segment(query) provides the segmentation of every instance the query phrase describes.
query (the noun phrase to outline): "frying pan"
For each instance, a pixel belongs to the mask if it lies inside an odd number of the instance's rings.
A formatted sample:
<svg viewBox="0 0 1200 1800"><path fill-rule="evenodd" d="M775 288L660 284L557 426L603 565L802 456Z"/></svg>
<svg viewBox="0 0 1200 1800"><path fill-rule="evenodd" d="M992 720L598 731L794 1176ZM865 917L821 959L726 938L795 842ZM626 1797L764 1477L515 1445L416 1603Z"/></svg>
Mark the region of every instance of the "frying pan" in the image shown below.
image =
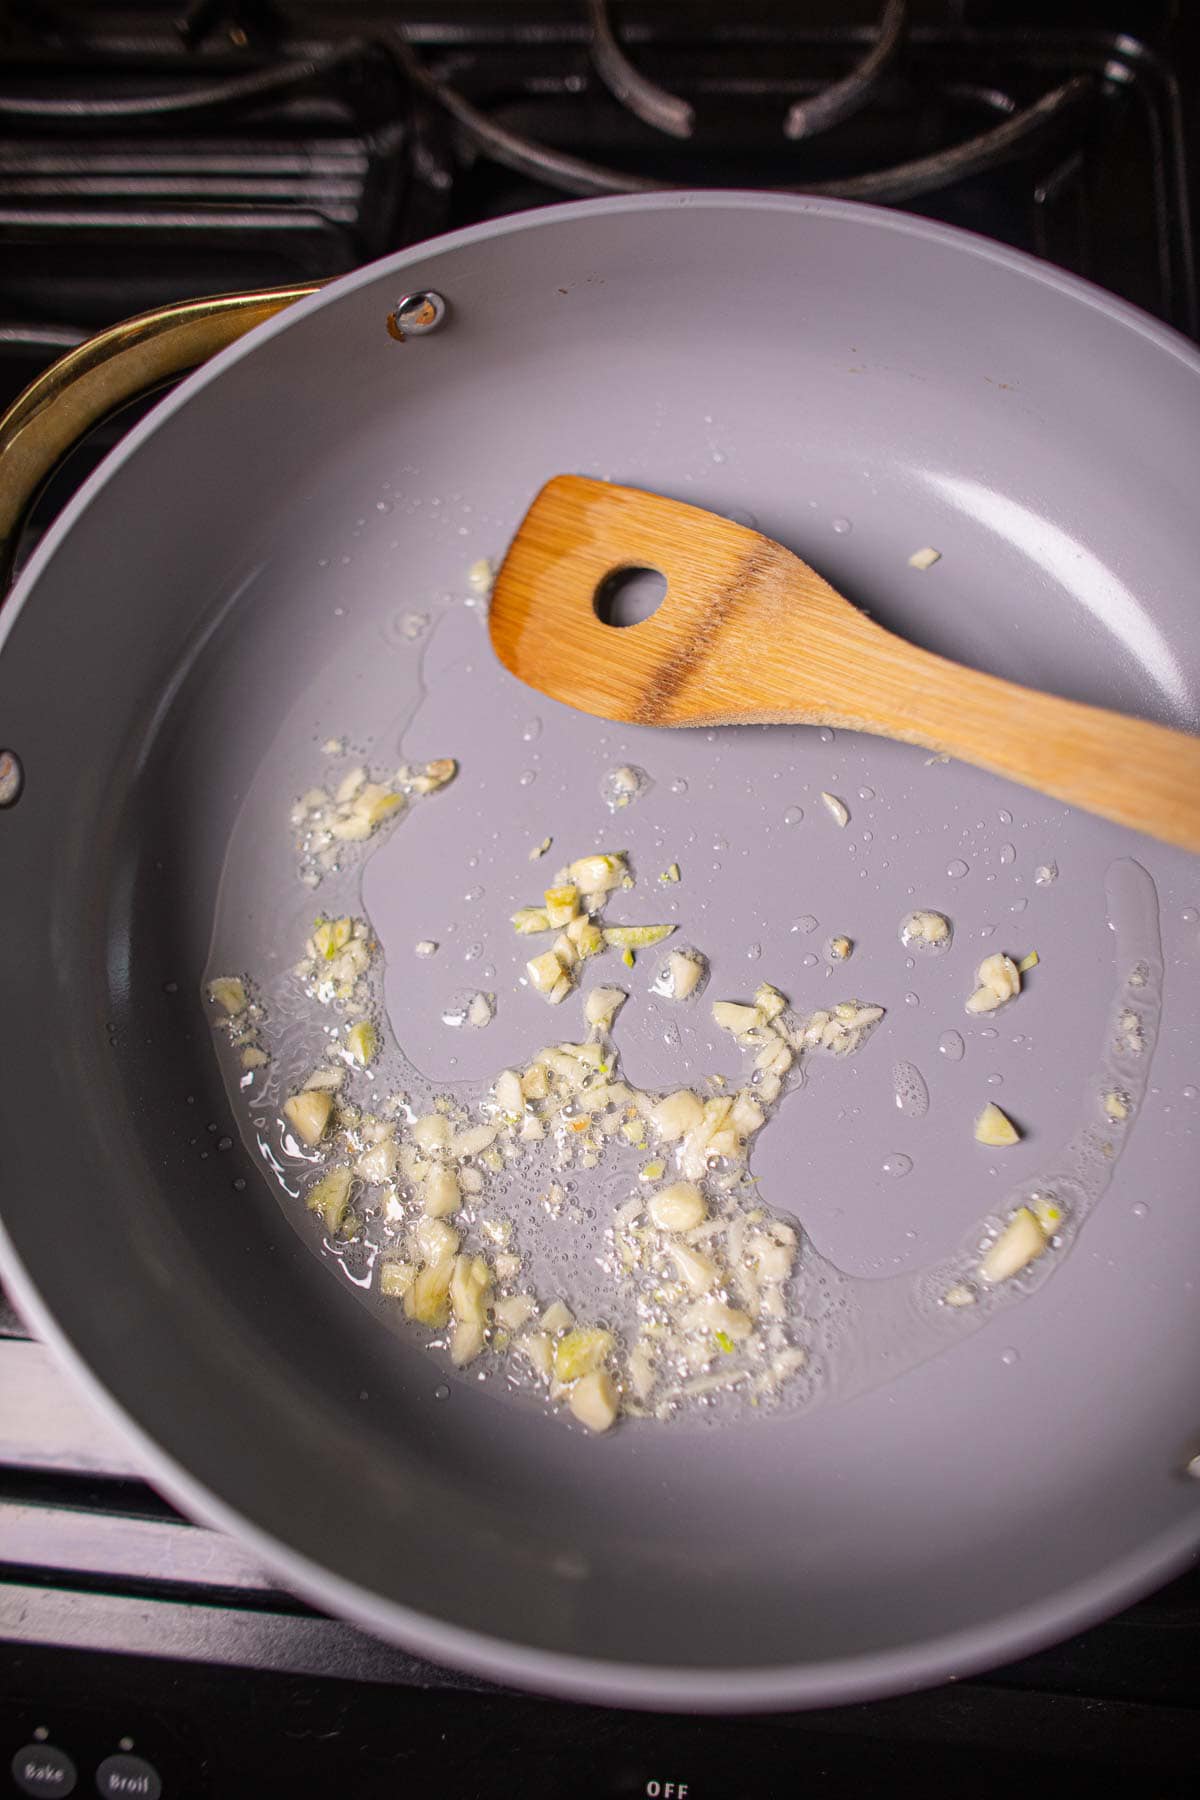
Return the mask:
<svg viewBox="0 0 1200 1800"><path fill-rule="evenodd" d="M898 745L798 730L660 734L608 727L542 701L497 670L464 571L502 547L540 482L563 469L610 476L752 520L915 641L1000 674L1195 730L1200 722L1200 638L1195 619L1200 361L1193 346L1111 297L990 242L867 207L747 194L676 194L565 206L484 225L390 257L299 301L214 358L131 433L56 522L0 614L0 739L21 760L23 794L0 818L3 871L3 1275L18 1303L184 1511L238 1535L296 1591L432 1658L554 1693L649 1707L752 1709L857 1700L976 1670L1070 1632L1162 1581L1196 1553L1200 1211L1196 1203L1200 872L1185 854ZM821 1254L857 1279L911 1283L1019 1186L1054 1172L1088 1104L1119 978L1104 881L1133 860L1165 967L1152 1066L1095 1205L1030 1296L818 1404L728 1423L630 1421L595 1439L471 1376L456 1378L343 1275L267 1176L244 1100L225 1086L200 983L239 968L282 984L315 901L296 881L287 810L339 732L376 760L454 755L462 772L363 864L363 901L384 944L391 1025L430 1083L480 1082L567 1028L518 984L507 913L541 884L525 857L545 832L572 855L613 833L596 786L609 763L633 760L655 783L619 825L641 868L680 860L679 921L712 959L714 997L771 978L802 1005L834 993L818 948L827 929L856 939L851 992L889 1010L854 1062L822 1064L763 1136L754 1173ZM677 1056L726 1067L698 1010L673 1048L637 971L621 1047L635 1080L664 1083ZM989 1023L962 1013L976 961L994 947L1042 957L1024 995ZM912 904L939 906L956 926L949 956L909 968L895 928ZM454 986L494 987L498 1015L487 1031L450 1033L440 1014ZM974 1111L997 1096L1027 1129L1018 1149L992 1154L971 1141ZM894 1104L892 1062L918 1068L930 1099L923 1117ZM229 335L291 295L200 309ZM423 311L414 293L445 301L434 331L405 330ZM822 811L821 789L848 800L845 833ZM928 544L942 560L921 572L907 558ZM414 938L441 939L438 957L414 959Z"/></svg>

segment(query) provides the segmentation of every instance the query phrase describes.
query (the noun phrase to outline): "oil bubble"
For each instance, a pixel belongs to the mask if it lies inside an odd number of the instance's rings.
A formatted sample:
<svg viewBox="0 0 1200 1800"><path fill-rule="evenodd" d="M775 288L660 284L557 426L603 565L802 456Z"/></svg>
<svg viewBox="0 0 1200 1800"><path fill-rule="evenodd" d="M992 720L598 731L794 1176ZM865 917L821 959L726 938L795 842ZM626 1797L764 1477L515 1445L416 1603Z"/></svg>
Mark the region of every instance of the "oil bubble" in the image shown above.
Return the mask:
<svg viewBox="0 0 1200 1800"><path fill-rule="evenodd" d="M893 1092L896 1105L907 1117L918 1118L925 1116L929 1106L929 1096L926 1084L919 1070L911 1062L901 1059L894 1064L892 1071Z"/></svg>

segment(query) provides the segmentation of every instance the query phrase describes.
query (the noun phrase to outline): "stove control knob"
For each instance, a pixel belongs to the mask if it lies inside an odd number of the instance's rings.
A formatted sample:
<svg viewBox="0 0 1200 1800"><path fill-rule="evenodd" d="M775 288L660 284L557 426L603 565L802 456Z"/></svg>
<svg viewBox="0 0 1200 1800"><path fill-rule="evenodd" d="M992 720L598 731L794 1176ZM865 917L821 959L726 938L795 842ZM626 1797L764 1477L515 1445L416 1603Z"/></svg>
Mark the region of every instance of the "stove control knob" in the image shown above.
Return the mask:
<svg viewBox="0 0 1200 1800"><path fill-rule="evenodd" d="M63 1751L48 1743L34 1741L16 1752L10 1765L13 1779L19 1792L30 1795L64 1796L74 1792L77 1780L77 1771L71 1758Z"/></svg>
<svg viewBox="0 0 1200 1800"><path fill-rule="evenodd" d="M129 1754L114 1754L105 1759L96 1771L96 1791L107 1800L158 1800L162 1792L161 1780L155 1768L141 1757Z"/></svg>

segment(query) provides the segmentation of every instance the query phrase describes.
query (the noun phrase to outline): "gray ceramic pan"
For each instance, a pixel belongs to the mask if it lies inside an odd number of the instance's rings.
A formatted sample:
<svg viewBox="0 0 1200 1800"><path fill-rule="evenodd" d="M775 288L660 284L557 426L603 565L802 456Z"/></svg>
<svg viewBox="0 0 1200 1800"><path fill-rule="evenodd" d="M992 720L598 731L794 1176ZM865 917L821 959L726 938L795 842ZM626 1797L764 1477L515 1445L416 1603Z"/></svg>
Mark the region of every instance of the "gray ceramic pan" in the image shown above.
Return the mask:
<svg viewBox="0 0 1200 1800"><path fill-rule="evenodd" d="M649 1707L748 1709L847 1701L945 1679L1015 1656L1116 1609L1186 1564L1200 1540L1198 1267L1200 869L1186 856L968 770L877 740L784 730L659 735L604 727L522 691L495 666L465 570L502 547L540 482L563 469L607 475L755 520L869 609L921 643L999 674L1195 730L1199 724L1200 358L1193 347L1114 299L998 246L900 215L801 199L685 194L572 205L489 224L400 254L303 300L210 362L132 433L55 524L0 614L0 742L20 758L24 792L0 818L3 1277L18 1303L180 1507L242 1538L289 1587L434 1659L555 1693ZM820 1066L763 1137L754 1172L819 1253L853 1277L912 1284L1016 1191L1054 1181L1075 1198L1075 1227L1027 1297L909 1352L816 1405L729 1424L628 1422L597 1439L442 1366L341 1275L266 1177L238 1090L227 1091L201 990L205 972L232 967L278 976L314 901L296 882L287 811L339 731L379 758L457 756L460 777L364 865L363 899L385 947L391 1024L432 1082L480 1081L548 1035L505 918L529 887L528 844L612 833L597 782L611 762L636 761L655 783L620 826L640 868L679 859L678 919L713 960L713 993L741 996L763 975L807 1005L832 992L820 945L836 929L857 940L852 992L889 1010L852 1063ZM1132 1115L1081 1189L1070 1165L1135 949L1155 996ZM962 1013L976 961L992 948L1041 956L1024 995L989 1022ZM673 1048L635 970L623 1054L642 1082L667 1081ZM909 967L896 925L914 903L954 918L952 953ZM486 1032L449 1032L440 1013L462 986L495 989L498 1016ZM1003 1154L975 1145L970 1121L999 1097L1027 1134ZM437 330L394 335L400 294L443 296ZM699 1066L727 1066L701 1012L689 1015L681 1050ZM894 1104L894 1063L922 1073L929 1109ZM844 832L824 813L822 789L848 801Z"/></svg>

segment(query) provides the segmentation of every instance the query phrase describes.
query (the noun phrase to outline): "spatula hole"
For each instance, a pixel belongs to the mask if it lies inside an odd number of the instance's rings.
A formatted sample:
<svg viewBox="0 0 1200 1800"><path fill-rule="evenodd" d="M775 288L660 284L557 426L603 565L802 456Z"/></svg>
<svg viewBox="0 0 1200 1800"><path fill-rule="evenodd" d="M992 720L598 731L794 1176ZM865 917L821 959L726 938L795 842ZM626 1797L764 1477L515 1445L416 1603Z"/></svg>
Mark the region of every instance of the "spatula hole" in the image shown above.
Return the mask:
<svg viewBox="0 0 1200 1800"><path fill-rule="evenodd" d="M660 571L647 567L627 567L615 570L605 577L596 590L594 601L595 612L602 623L617 628L626 628L640 623L651 617L661 604L667 592L667 579Z"/></svg>

